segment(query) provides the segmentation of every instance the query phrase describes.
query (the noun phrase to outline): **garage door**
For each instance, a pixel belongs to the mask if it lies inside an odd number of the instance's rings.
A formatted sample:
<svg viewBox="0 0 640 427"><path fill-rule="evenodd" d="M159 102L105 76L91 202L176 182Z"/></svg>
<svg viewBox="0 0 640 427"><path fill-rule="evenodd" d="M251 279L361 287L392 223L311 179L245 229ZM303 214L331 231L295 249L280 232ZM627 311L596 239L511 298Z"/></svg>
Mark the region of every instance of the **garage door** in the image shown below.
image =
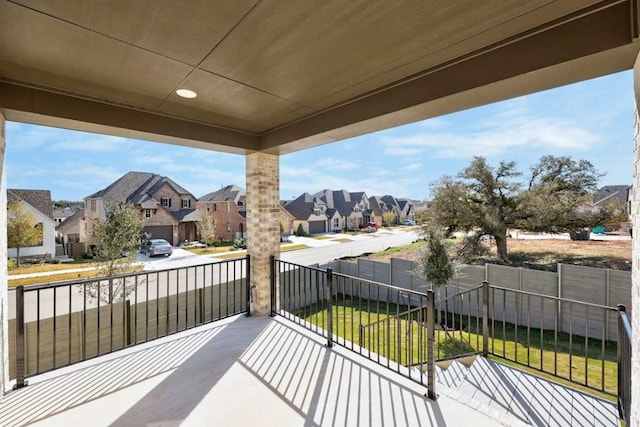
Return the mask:
<svg viewBox="0 0 640 427"><path fill-rule="evenodd" d="M151 235L150 239L166 239L169 243L173 244L173 227L169 225L170 226L148 226L143 228L143 232L147 233Z"/></svg>
<svg viewBox="0 0 640 427"><path fill-rule="evenodd" d="M309 234L318 234L326 232L326 221L309 221Z"/></svg>

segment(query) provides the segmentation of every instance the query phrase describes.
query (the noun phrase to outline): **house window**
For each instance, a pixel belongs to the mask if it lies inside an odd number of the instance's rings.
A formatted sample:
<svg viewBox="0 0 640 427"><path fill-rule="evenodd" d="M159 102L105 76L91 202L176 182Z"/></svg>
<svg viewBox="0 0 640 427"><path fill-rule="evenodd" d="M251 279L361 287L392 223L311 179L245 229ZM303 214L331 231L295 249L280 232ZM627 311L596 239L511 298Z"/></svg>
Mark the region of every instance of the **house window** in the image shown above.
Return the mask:
<svg viewBox="0 0 640 427"><path fill-rule="evenodd" d="M90 200L90 208L91 212L96 212L97 210L97 201L95 199L91 199L93 200Z"/></svg>
<svg viewBox="0 0 640 427"><path fill-rule="evenodd" d="M213 206L213 210L214 212L217 211L217 206L215 203L211 206Z"/></svg>
<svg viewBox="0 0 640 427"><path fill-rule="evenodd" d="M161 203L163 207L171 207L171 198L161 198Z"/></svg>
<svg viewBox="0 0 640 427"><path fill-rule="evenodd" d="M191 206L191 200L189 199L182 199L182 208L190 208Z"/></svg>
<svg viewBox="0 0 640 427"><path fill-rule="evenodd" d="M334 228L338 228L340 227L339 224L339 218L334 218Z"/></svg>
<svg viewBox="0 0 640 427"><path fill-rule="evenodd" d="M152 218L152 209L145 209L145 210L144 214L146 219L148 219Z"/></svg>
<svg viewBox="0 0 640 427"><path fill-rule="evenodd" d="M230 212L230 202L227 202L226 205L226 211L229 212Z"/></svg>

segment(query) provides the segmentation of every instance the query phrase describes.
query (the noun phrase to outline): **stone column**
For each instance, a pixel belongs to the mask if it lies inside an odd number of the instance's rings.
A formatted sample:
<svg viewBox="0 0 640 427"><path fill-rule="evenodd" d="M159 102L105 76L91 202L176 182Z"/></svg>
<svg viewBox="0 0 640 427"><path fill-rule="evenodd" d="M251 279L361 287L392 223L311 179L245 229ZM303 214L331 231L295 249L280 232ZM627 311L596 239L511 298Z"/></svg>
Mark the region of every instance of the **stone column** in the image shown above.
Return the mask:
<svg viewBox="0 0 640 427"><path fill-rule="evenodd" d="M7 206L6 179L4 167L4 162L6 142L5 137L5 121L4 116L0 112L0 372L0 401L2 398L2 392L7 390L9 382L9 354L8 331L8 283L7 278L8 274L7 259Z"/></svg>
<svg viewBox="0 0 640 427"><path fill-rule="evenodd" d="M247 252L251 257L251 282L255 285L253 310L255 315L263 316L270 314L270 267L269 263L271 254L278 257L280 248L279 207L279 156L258 152L246 155L246 174Z"/></svg>
<svg viewBox="0 0 640 427"><path fill-rule="evenodd" d="M640 55L634 66L634 89L636 101L636 111L634 123L634 145L633 190L631 208L631 217L633 224L632 263L632 296L631 307L633 336L632 341L632 372L631 393L632 397L631 408L630 426L640 426L640 135L637 109L640 105Z"/></svg>

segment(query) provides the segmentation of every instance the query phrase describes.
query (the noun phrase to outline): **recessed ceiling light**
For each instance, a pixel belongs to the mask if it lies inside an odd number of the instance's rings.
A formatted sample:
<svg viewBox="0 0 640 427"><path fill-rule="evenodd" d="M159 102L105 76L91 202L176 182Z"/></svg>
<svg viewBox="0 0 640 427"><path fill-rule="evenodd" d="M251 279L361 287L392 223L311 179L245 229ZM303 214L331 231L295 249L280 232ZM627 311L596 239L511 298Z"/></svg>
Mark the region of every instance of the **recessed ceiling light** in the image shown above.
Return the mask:
<svg viewBox="0 0 640 427"><path fill-rule="evenodd" d="M191 90L187 89L178 89L177 91L176 89L177 96L178 95L184 98L195 98L197 95L197 93Z"/></svg>

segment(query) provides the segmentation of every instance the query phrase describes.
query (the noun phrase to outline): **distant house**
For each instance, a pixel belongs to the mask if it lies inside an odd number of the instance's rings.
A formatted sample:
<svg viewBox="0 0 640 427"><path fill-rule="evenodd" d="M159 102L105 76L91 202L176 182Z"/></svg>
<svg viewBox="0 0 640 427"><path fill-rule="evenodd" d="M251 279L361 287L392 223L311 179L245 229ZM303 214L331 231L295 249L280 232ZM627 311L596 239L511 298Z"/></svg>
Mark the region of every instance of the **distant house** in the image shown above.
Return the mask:
<svg viewBox="0 0 640 427"><path fill-rule="evenodd" d="M85 252L85 247L84 243L87 241L85 221L84 213L84 209L74 210L72 215L66 218L63 222L58 224L55 229L58 242L64 245L64 254L71 256L80 255Z"/></svg>
<svg viewBox="0 0 640 427"><path fill-rule="evenodd" d="M349 192L346 190L332 190L325 189L313 195L319 201L325 203L328 210L335 209L338 213L340 217L340 221L336 221L334 216L333 221L327 231L338 231L345 228L352 229L358 229L360 225L371 221L371 212L369 208L369 200L365 192ZM326 212L333 217L332 212Z"/></svg>
<svg viewBox="0 0 640 427"><path fill-rule="evenodd" d="M382 196L373 196L369 198L369 203L372 214L373 221L379 224L390 225L396 225L405 220L414 220L415 210L413 203L407 199L396 199L394 196L388 195Z"/></svg>
<svg viewBox="0 0 640 427"><path fill-rule="evenodd" d="M609 185L601 188L594 194L591 209L595 209L608 206L615 204L625 211L627 217L630 217L630 196L633 190L632 186L626 185ZM629 231L630 226L630 222L622 222L622 223L608 227L610 229L619 229L626 232Z"/></svg>
<svg viewBox="0 0 640 427"><path fill-rule="evenodd" d="M327 209L327 204L308 193L304 193L293 200L285 202L284 207L294 219L292 223L292 227L295 234L300 224L306 234L318 234L327 232L328 220Z"/></svg>
<svg viewBox="0 0 640 427"><path fill-rule="evenodd" d="M39 257L46 256L55 257L55 223L53 217L53 211L50 190L33 190L7 189L7 202L10 203L16 202L21 204L24 211L32 214L35 219L34 227L39 227L42 231L42 238L38 245L20 248L20 257L26 256ZM17 257L17 252L16 248L8 248L8 257Z"/></svg>
<svg viewBox="0 0 640 427"><path fill-rule="evenodd" d="M170 178L147 172L128 172L109 186L85 198L85 213L87 240L91 243L91 231L96 221L105 216L105 203L126 201L134 205L144 220L144 226L143 231L153 238L165 239L175 246L180 242L198 240L196 223L201 219L201 214L196 208L196 199L193 195Z"/></svg>
<svg viewBox="0 0 640 427"><path fill-rule="evenodd" d="M76 208L68 207L59 207L53 206L53 218L56 225L60 224L70 217L74 215L77 210Z"/></svg>
<svg viewBox="0 0 640 427"><path fill-rule="evenodd" d="M236 185L228 185L216 191L207 194L199 198L197 202L197 207L202 215L210 215L215 221L215 239L230 241L243 237L246 232L246 190Z"/></svg>

